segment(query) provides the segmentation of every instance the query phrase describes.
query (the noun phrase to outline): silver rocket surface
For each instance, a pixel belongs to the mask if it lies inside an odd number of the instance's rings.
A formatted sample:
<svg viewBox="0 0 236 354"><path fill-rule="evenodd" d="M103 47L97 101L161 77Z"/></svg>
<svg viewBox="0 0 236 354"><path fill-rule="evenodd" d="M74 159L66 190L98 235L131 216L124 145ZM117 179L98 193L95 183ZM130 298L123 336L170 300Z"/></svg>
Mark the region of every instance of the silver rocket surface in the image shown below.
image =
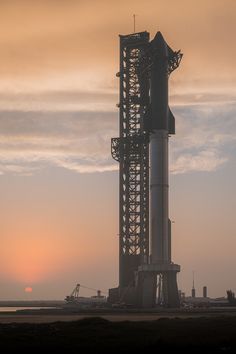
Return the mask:
<svg viewBox="0 0 236 354"><path fill-rule="evenodd" d="M170 57L173 56L173 51L169 48L160 32L158 32L151 43L151 49L153 53L151 73L151 119L150 142L150 236L151 264L171 262L170 247L170 237L171 233L170 229L169 210L168 202L169 186L168 177L169 173L168 152L168 144L169 134L175 134L175 120L169 108L168 101L168 70Z"/></svg>

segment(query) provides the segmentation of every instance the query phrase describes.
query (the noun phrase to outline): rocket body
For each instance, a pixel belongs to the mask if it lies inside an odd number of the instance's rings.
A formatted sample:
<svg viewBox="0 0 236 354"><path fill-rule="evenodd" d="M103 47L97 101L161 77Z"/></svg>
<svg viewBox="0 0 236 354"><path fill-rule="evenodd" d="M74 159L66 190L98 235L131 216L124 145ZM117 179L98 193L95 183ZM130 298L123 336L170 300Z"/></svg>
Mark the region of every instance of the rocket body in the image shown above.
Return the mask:
<svg viewBox="0 0 236 354"><path fill-rule="evenodd" d="M153 62L151 72L151 121L150 144L150 236L151 264L171 263L170 247L169 210L169 184L168 177L169 173L168 160L168 144L169 134L174 134L175 127L174 122L174 118L168 106L168 60L172 51L166 43L159 31L151 43L151 48L156 55L153 55Z"/></svg>
<svg viewBox="0 0 236 354"><path fill-rule="evenodd" d="M168 211L168 195L169 191L168 176L168 131L164 130L158 130L150 135L150 181L150 217L151 223L150 228L151 242L151 263L164 263L169 261L169 244L168 222L169 218Z"/></svg>

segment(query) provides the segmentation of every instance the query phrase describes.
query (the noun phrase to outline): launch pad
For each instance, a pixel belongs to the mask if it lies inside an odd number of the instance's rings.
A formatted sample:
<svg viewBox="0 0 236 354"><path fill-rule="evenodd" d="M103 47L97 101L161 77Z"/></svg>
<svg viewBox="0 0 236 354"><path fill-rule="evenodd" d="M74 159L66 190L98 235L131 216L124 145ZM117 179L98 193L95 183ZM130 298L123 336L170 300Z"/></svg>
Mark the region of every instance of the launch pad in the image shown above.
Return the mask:
<svg viewBox="0 0 236 354"><path fill-rule="evenodd" d="M112 139L111 147L112 157L119 162L119 281L119 287L109 290L109 302L114 303L126 303L142 308L152 308L158 304L168 307L179 307L179 297L176 277L181 267L171 262L171 222L169 218L168 195L169 191L168 176L168 140L170 135L175 133L175 120L168 104L168 80L170 73L178 67L182 57L180 51L174 52L168 45L159 31L151 42L149 32L141 32L120 37L120 71L116 74L120 79L120 100L119 104L120 118L120 137Z"/></svg>

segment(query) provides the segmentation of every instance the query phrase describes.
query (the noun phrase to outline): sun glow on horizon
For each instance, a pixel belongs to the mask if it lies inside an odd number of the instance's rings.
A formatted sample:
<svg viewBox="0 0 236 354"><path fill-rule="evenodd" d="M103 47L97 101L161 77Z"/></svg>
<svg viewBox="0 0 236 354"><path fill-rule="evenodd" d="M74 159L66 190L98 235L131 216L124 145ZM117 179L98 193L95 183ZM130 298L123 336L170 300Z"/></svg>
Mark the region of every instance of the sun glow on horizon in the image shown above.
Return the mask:
<svg viewBox="0 0 236 354"><path fill-rule="evenodd" d="M34 285L63 276L72 272L76 269L84 269L84 265L89 257L96 260L97 247L94 247L94 240L89 235L94 234L94 229L84 231L88 236L84 239L68 227L67 224L59 223L51 217L49 222L43 215L36 215L34 219L30 212L27 213L27 225L25 225L25 218L18 209L14 224L7 224L2 235L2 246L0 254L2 262L2 266L0 270L0 277L7 280L21 283L24 289L29 288L33 289ZM67 230L70 235L70 242L61 234Z"/></svg>
<svg viewBox="0 0 236 354"><path fill-rule="evenodd" d="M5 240L4 244L3 265L4 265L0 272L7 278L27 284L31 284L25 288L25 292L31 292L32 286L34 284L50 278L68 269L70 254L70 250L63 240L53 234L47 233L42 235L26 236L21 235L17 237L13 236L11 240Z"/></svg>
<svg viewBox="0 0 236 354"><path fill-rule="evenodd" d="M33 290L33 288L29 286L25 287L24 291L27 293L31 293Z"/></svg>

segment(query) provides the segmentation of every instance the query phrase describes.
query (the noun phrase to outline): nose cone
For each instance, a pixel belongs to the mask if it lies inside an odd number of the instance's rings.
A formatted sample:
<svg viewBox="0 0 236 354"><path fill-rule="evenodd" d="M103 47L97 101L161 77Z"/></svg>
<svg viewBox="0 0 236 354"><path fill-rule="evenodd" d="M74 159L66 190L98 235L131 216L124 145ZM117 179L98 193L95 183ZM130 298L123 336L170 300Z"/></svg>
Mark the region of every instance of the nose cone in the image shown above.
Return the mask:
<svg viewBox="0 0 236 354"><path fill-rule="evenodd" d="M164 44L166 43L162 34L160 31L158 31L155 36L152 42L159 44Z"/></svg>
<svg viewBox="0 0 236 354"><path fill-rule="evenodd" d="M153 40L151 41L151 45L154 50L160 56L171 56L173 53L172 49L168 46L161 32L159 31L158 31L155 36Z"/></svg>
<svg viewBox="0 0 236 354"><path fill-rule="evenodd" d="M153 48L153 49L159 53L159 55L161 54L166 55L167 49L167 45L163 37L163 36L160 31L158 31L155 36L153 40L152 39L151 44Z"/></svg>

